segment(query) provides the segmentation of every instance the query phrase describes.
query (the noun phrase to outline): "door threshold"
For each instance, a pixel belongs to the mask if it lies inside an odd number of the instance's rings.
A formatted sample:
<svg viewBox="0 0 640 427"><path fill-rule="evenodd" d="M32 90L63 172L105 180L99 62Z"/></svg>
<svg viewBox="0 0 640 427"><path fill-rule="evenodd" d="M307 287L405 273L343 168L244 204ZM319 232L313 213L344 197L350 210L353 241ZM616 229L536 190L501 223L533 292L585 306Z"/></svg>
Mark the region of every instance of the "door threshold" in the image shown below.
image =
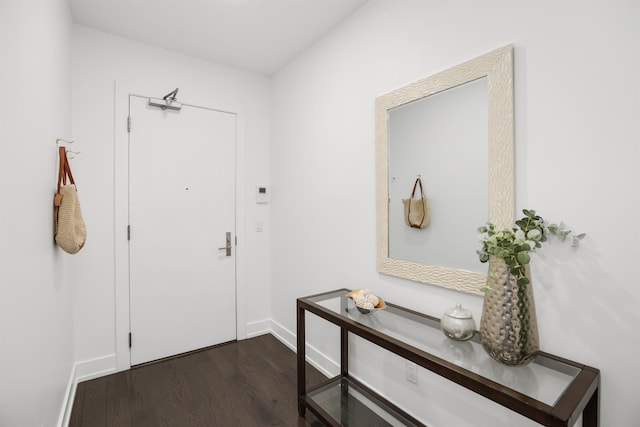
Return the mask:
<svg viewBox="0 0 640 427"><path fill-rule="evenodd" d="M237 342L237 340L231 340L225 342L201 348L197 349L158 359L134 365L131 366L131 369L135 369L155 364L160 363L179 358L191 355L197 353L205 351L222 346Z"/></svg>

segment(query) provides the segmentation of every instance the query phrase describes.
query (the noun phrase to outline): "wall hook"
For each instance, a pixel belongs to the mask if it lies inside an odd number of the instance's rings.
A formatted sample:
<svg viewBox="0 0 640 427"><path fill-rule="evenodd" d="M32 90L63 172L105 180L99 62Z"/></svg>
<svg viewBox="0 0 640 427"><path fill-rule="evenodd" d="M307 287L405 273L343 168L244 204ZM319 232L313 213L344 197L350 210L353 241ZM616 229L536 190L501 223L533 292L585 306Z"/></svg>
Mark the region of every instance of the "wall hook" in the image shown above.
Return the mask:
<svg viewBox="0 0 640 427"><path fill-rule="evenodd" d="M74 151L67 149L66 148L66 153L70 153L76 155L78 155L82 153L78 151ZM70 156L67 158L72 159L76 158L74 157L76 156Z"/></svg>
<svg viewBox="0 0 640 427"><path fill-rule="evenodd" d="M57 138L56 141L56 145L60 146L62 144L60 143L64 143L71 144L75 142L73 141L69 141L61 138Z"/></svg>
<svg viewBox="0 0 640 427"><path fill-rule="evenodd" d="M56 144L58 147L62 147L66 144L73 144L74 142L73 140L69 141L61 138L57 138L56 140ZM76 154L80 154L80 152L78 151L72 151L65 147L65 152L68 153ZM75 157L70 155L69 159L74 159Z"/></svg>

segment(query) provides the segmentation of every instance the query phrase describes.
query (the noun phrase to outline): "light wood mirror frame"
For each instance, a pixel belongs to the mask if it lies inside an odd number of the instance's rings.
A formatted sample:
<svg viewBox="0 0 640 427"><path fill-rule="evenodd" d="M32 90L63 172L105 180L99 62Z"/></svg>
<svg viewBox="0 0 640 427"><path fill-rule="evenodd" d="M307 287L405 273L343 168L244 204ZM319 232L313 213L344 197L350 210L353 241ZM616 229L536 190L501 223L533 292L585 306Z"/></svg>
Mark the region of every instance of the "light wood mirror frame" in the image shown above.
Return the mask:
<svg viewBox="0 0 640 427"><path fill-rule="evenodd" d="M514 124L513 101L513 47L508 45L378 97L375 103L376 140L377 224L377 272L411 280L440 286L468 293L481 294L480 289L486 282L486 274L459 269L404 260L389 258L389 156L388 123L389 110L481 78L487 77L488 103L488 219L500 228L512 226L514 219Z"/></svg>

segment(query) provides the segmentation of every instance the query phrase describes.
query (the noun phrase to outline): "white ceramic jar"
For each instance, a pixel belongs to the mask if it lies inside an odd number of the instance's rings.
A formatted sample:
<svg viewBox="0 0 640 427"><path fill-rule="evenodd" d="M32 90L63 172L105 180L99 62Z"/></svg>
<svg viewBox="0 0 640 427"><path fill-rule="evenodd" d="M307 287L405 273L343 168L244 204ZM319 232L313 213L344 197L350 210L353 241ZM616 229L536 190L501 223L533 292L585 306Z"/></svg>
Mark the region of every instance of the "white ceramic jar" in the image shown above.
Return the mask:
<svg viewBox="0 0 640 427"><path fill-rule="evenodd" d="M452 339L460 341L464 341L472 338L475 332L476 325L474 320L470 311L463 308L460 303L455 306L446 310L441 320L441 329L446 336Z"/></svg>

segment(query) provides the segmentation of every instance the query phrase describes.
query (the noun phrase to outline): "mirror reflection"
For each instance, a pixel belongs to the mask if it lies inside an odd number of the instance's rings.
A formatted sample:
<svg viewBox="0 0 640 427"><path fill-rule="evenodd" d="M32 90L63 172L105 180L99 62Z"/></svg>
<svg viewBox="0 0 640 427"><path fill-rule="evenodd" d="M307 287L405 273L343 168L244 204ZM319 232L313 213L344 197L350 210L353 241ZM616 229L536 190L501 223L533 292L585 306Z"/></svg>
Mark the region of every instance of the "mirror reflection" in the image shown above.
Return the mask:
<svg viewBox="0 0 640 427"><path fill-rule="evenodd" d="M505 46L380 96L376 100L376 177L377 271L389 275L477 294L486 281L486 269L475 257L478 243L477 227L491 220L499 229L512 225L514 218L513 76L513 47ZM406 226L403 199L408 199L418 176L422 182L429 210L429 223L420 222L419 229L410 217ZM418 206L424 205L415 199Z"/></svg>
<svg viewBox="0 0 640 427"><path fill-rule="evenodd" d="M388 110L389 187L389 257L406 260L474 271L484 271L475 254L477 243L477 227L488 220L488 110L487 79L485 77ZM429 208L429 223L424 229L407 227L404 218L405 213L402 200L411 197L412 189L417 177L421 178Z"/></svg>

